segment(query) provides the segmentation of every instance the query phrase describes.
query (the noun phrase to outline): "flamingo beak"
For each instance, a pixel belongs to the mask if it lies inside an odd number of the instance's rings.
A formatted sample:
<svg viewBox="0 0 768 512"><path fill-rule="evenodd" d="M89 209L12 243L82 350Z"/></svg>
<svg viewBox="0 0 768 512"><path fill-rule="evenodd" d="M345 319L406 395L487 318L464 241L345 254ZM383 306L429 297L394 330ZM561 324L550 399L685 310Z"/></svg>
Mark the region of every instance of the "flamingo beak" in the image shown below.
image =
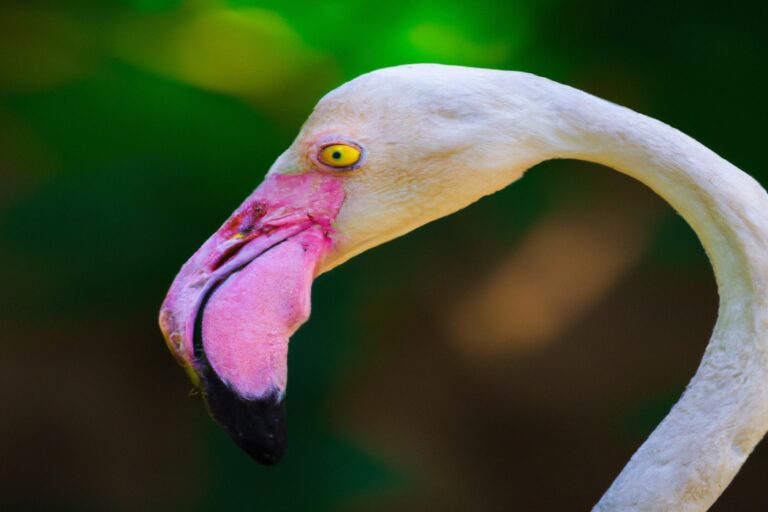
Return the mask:
<svg viewBox="0 0 768 512"><path fill-rule="evenodd" d="M286 444L284 401L287 377L288 339L309 316L311 284L323 258L333 246L334 233L332 225L345 196L338 177L317 173L297 175L270 175L183 267L171 287L160 311L160 325L170 349L200 389L211 415L243 450L261 464L274 464L282 458Z"/></svg>

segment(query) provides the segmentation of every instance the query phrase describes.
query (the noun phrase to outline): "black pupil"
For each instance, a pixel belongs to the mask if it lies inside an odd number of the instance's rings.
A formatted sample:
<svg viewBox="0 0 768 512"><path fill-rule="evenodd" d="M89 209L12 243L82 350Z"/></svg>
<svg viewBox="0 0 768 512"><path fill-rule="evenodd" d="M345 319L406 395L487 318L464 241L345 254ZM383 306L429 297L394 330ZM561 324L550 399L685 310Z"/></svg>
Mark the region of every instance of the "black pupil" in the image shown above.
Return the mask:
<svg viewBox="0 0 768 512"><path fill-rule="evenodd" d="M332 158L337 160L341 158L341 156L342 156L340 151L334 151L332 154Z"/></svg>

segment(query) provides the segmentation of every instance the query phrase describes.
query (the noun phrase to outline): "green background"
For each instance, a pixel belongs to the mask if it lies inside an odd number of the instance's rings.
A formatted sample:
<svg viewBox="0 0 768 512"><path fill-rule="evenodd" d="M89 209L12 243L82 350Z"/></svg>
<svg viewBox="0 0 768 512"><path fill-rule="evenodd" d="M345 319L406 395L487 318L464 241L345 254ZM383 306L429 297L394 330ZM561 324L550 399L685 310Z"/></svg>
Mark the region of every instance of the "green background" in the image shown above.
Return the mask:
<svg viewBox="0 0 768 512"><path fill-rule="evenodd" d="M290 445L285 461L273 469L256 466L215 427L164 346L155 317L167 287L182 263L259 182L269 165L292 140L314 103L327 91L364 72L401 63L432 62L529 71L572 85L662 120L688 133L763 183L768 183L764 157L768 80L768 9L760 2L481 0L453 3L433 1L35 0L0 4L0 390L0 510L262 510L269 511L474 510L584 510L596 501L633 451L674 402L693 373L716 316L716 288L705 255L691 231L671 209L636 182L597 166L574 162L545 162L514 186L462 212L359 257L319 279L313 292L313 317L292 341L288 403ZM567 323L545 318L541 332L521 341L513 335L534 325L525 313L490 346L462 342L452 318L478 283L491 282L503 261L514 261L519 275L518 247L531 247L531 232L553 239L560 259L543 268L572 268L554 288L570 308ZM714 510L766 510L768 455L761 446ZM620 256L604 251L614 273L589 266L592 236ZM608 283L590 295L577 276Z"/></svg>

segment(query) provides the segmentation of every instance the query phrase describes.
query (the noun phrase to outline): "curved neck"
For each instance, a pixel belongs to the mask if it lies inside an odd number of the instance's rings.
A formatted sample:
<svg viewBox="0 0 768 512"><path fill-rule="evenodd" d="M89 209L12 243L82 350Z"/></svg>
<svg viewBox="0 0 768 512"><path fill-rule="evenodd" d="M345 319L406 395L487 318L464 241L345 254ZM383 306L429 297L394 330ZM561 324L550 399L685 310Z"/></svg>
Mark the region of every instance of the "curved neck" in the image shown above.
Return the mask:
<svg viewBox="0 0 768 512"><path fill-rule="evenodd" d="M680 400L633 457L597 505L596 511L670 510L681 511L705 511L724 490L768 428L768 203L768 195L756 181L688 136L660 122L576 90L546 81L547 88L553 88L546 115L556 132L549 135L555 157L582 159L609 166L641 181L665 198L688 222L699 237L713 265L720 295L720 315L700 366Z"/></svg>

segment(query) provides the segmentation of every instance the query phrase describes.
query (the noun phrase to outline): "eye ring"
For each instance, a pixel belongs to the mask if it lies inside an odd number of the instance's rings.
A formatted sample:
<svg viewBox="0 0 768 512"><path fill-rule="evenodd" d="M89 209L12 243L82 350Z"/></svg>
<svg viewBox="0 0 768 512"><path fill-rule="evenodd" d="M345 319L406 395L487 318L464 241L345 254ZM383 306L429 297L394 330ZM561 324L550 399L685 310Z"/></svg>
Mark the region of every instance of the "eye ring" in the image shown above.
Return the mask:
<svg viewBox="0 0 768 512"><path fill-rule="evenodd" d="M361 166L365 159L365 150L359 144L346 140L334 140L323 143L314 156L314 160L323 167L336 171L350 171L356 169Z"/></svg>

